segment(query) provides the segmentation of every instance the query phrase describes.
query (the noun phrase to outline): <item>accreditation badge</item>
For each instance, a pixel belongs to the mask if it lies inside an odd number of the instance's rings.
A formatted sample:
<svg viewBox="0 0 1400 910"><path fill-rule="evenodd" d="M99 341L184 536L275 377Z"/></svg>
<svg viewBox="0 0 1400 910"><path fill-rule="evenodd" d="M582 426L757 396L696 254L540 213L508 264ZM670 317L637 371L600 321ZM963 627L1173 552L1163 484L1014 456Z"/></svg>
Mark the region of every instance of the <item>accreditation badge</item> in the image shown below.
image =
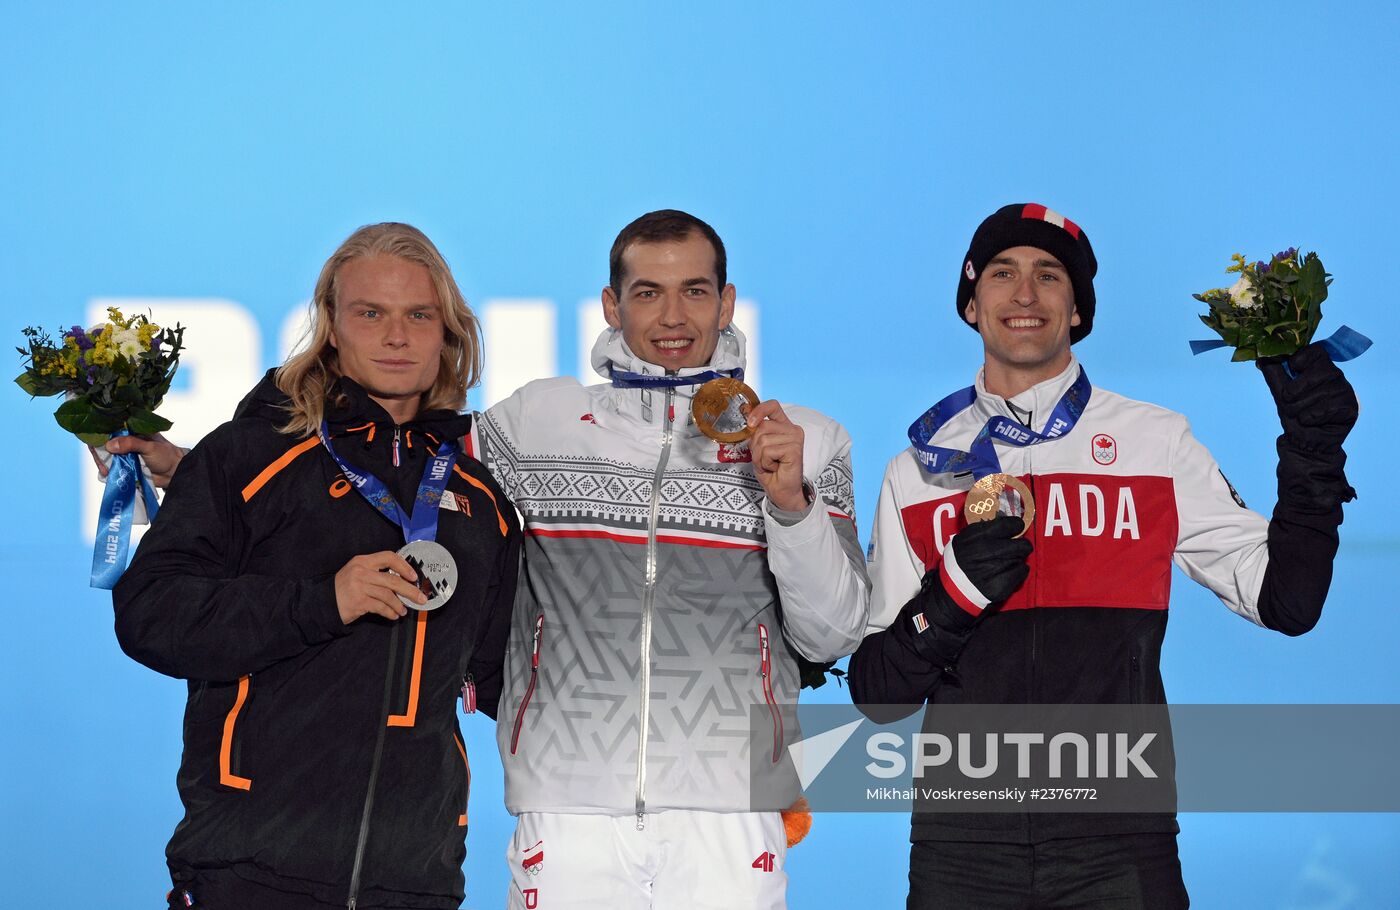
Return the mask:
<svg viewBox="0 0 1400 910"><path fill-rule="evenodd" d="M733 444L747 440L754 433L747 423L747 414L760 403L757 394L741 380L724 377L708 381L699 387L692 398L691 409L694 422L703 434L720 444Z"/></svg>
<svg viewBox="0 0 1400 910"><path fill-rule="evenodd" d="M1015 537L1023 536L1032 526L1035 512L1034 499L1029 487L1016 477L1005 473L992 473L984 476L976 481L967 496L964 506L964 517L969 524L990 520L1001 515L1021 517L1024 527Z"/></svg>
<svg viewBox="0 0 1400 910"><path fill-rule="evenodd" d="M419 604L403 596L399 598L404 605L412 609L423 611L434 610L446 603L453 593L458 582L458 571L454 559L445 547L432 540L421 539L410 542L396 552L413 567L418 576L417 585L427 599L426 604Z"/></svg>

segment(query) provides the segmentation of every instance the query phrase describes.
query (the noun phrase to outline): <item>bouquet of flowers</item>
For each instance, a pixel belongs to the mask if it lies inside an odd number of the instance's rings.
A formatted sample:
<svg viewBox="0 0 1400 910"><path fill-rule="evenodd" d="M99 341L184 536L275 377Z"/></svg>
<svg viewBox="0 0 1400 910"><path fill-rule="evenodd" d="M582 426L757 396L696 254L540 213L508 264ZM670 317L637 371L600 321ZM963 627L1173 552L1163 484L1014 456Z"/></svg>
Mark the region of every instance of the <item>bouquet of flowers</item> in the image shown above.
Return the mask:
<svg viewBox="0 0 1400 910"><path fill-rule="evenodd" d="M87 329L74 325L56 344L47 332L31 326L22 330L28 346L17 350L27 363L16 383L33 397L65 394L68 398L53 414L60 426L97 450L112 436L129 433L148 434L171 428L171 422L155 413L171 383L183 344L183 327L163 328L141 314L126 317L116 308L108 308L109 322ZM132 525L157 514L158 497L133 453L112 456L102 503L92 565L91 586L110 590L125 569Z"/></svg>
<svg viewBox="0 0 1400 910"><path fill-rule="evenodd" d="M1331 277L1314 251L1301 256L1295 247L1275 254L1269 261L1248 262L1243 255L1235 254L1227 273L1237 273L1239 277L1231 287L1214 289L1192 296L1208 305L1210 311L1198 318L1222 337L1220 342L1191 342L1196 353L1216 347L1229 346L1235 349L1232 361L1245 361L1276 355L1290 355L1310 343L1321 319L1321 303L1327 298Z"/></svg>
<svg viewBox="0 0 1400 910"><path fill-rule="evenodd" d="M69 397L53 414L59 425L89 445L100 448L111 435L126 431L144 435L169 429L172 423L154 412L168 390L177 367L183 339L183 327L162 328L142 314L126 317L116 308L108 308L109 322L86 329L74 325L56 344L47 332L31 326L22 330L28 347L17 349L27 364L15 382L31 396L44 397L63 393Z"/></svg>

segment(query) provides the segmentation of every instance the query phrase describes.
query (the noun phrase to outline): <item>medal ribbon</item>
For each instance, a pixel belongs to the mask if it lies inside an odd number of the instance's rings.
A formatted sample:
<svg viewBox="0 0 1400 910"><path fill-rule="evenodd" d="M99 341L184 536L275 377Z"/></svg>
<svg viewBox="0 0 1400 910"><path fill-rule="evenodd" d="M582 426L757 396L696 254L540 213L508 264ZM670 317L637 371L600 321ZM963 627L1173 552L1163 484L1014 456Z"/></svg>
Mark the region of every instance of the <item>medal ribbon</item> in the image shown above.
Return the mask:
<svg viewBox="0 0 1400 910"><path fill-rule="evenodd" d="M707 370L697 374L687 376L671 375L651 375L619 370L610 365L609 374L613 388L674 388L687 385L697 385L718 378L732 378L742 381L745 372L741 368L725 371Z"/></svg>
<svg viewBox="0 0 1400 910"><path fill-rule="evenodd" d="M931 445L929 440L954 417L972 405L977 397L975 387L964 388L944 398L922 415L909 427L908 436L922 467L930 474L971 471L976 480L1001 471L1000 462L993 445L994 441L1018 447L1035 445L1063 436L1072 430L1089 402L1092 387L1086 373L1081 366L1077 377L1057 403L1043 432L1034 431L1003 415L992 416L974 438L967 451Z"/></svg>
<svg viewBox="0 0 1400 910"><path fill-rule="evenodd" d="M140 494L144 499L148 518L153 522L158 512L159 503L154 489L142 470L136 453L113 454L100 508L99 525L95 540L89 587L111 590L124 572L127 564L136 497ZM128 436L128 431L122 430L112 436Z"/></svg>
<svg viewBox="0 0 1400 910"><path fill-rule="evenodd" d="M437 532L440 500L447 486L458 450L456 440L445 441L427 462L416 494L411 513L406 515L386 485L372 474L357 472L341 459L332 447L327 424L323 421L320 433L322 443L355 489L378 511L401 528L407 544L416 540L434 540Z"/></svg>

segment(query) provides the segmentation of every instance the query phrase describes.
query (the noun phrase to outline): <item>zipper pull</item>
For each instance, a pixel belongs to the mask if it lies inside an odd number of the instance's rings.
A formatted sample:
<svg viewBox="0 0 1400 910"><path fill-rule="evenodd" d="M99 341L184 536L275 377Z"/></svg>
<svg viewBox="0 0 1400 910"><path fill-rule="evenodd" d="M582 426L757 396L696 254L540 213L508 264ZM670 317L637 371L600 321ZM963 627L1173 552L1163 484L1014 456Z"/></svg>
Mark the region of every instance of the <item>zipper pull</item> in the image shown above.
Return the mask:
<svg viewBox="0 0 1400 910"><path fill-rule="evenodd" d="M764 624L759 624L758 628L760 644L760 673L762 678L767 679L771 672L770 649L768 631Z"/></svg>
<svg viewBox="0 0 1400 910"><path fill-rule="evenodd" d="M636 814L636 831L645 831L645 826L644 813L639 810Z"/></svg>
<svg viewBox="0 0 1400 910"><path fill-rule="evenodd" d="M394 437L392 445L392 462L395 467L400 466L400 429L396 424L394 432Z"/></svg>
<svg viewBox="0 0 1400 910"><path fill-rule="evenodd" d="M464 713L469 714L475 713L477 708L476 688L474 682L473 674L468 673L464 676L461 693Z"/></svg>
<svg viewBox="0 0 1400 910"><path fill-rule="evenodd" d="M540 661L540 656L542 637L542 629L544 621L544 616L542 612L537 620L533 638L532 665L532 670L538 670Z"/></svg>

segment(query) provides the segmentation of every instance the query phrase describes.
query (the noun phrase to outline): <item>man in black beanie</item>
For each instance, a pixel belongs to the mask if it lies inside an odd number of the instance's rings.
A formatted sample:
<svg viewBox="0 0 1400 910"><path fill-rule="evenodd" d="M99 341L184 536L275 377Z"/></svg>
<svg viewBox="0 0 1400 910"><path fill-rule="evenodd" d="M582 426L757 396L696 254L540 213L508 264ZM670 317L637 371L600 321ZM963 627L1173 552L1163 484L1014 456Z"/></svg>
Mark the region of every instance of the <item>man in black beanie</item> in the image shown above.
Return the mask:
<svg viewBox="0 0 1400 910"><path fill-rule="evenodd" d="M1166 701L1159 667L1173 562L1246 620L1294 636L1316 625L1329 587L1343 504L1355 496L1344 475L1342 443L1357 417L1357 399L1342 373L1317 344L1259 364L1280 414L1278 498L1271 521L1247 509L1181 415L1094 387L1070 348L1093 328L1096 261L1086 232L1074 222L1039 204L1003 206L979 226L963 259L956 301L958 316L983 336L985 361L974 385L940 401L911 428L911 445L888 465L871 542L871 627L849 666L853 700L881 723L909 715L924 705L1161 705ZM948 813L916 810L912 822L910 908L1180 908L1188 905L1176 848L1174 813Z"/></svg>

